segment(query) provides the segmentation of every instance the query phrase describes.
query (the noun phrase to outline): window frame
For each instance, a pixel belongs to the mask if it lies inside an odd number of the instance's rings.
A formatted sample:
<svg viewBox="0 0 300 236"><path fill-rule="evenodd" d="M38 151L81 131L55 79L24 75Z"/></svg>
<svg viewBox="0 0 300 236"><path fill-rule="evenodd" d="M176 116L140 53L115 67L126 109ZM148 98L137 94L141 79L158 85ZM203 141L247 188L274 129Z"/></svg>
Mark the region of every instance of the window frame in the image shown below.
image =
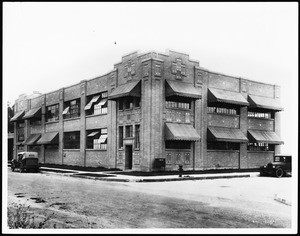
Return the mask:
<svg viewBox="0 0 300 236"><path fill-rule="evenodd" d="M79 98L64 102L64 109L63 113L67 108L69 108L66 114L63 114L63 119L67 119L78 118L81 116L80 107L80 105L81 99ZM72 102L76 102L75 104L71 104ZM76 111L77 109L77 112L73 112Z"/></svg>
<svg viewBox="0 0 300 236"><path fill-rule="evenodd" d="M46 106L46 115L45 122L52 122L59 121L59 103L56 104L48 106ZM51 113L51 117L49 117L50 115Z"/></svg>
<svg viewBox="0 0 300 236"><path fill-rule="evenodd" d="M63 147L63 149L67 149L76 150L80 149L80 131L74 131L70 132L64 132ZM73 141L71 137L72 134L76 136L75 137L74 141ZM75 142L73 143L71 143L71 141ZM66 142L69 141L69 143Z"/></svg>

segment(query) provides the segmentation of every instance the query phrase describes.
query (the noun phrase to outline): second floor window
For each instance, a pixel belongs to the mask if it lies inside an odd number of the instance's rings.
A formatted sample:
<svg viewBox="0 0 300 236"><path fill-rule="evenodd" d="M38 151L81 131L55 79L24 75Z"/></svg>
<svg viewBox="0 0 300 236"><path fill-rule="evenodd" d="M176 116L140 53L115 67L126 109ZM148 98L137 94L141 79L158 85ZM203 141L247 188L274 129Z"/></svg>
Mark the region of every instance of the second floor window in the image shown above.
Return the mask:
<svg viewBox="0 0 300 236"><path fill-rule="evenodd" d="M191 105L190 102L180 102L176 101L166 100L166 105L165 103L166 108L171 108L186 109L191 109Z"/></svg>
<svg viewBox="0 0 300 236"><path fill-rule="evenodd" d="M80 149L80 131L77 131L73 132L65 132L64 135L64 149Z"/></svg>
<svg viewBox="0 0 300 236"><path fill-rule="evenodd" d="M274 113L270 112L256 112L248 111L248 117L262 118L267 119L273 119L274 117Z"/></svg>
<svg viewBox="0 0 300 236"><path fill-rule="evenodd" d="M221 114L234 115L238 115L238 108L228 108L220 107L212 106L208 106L207 109L208 113L216 113Z"/></svg>
<svg viewBox="0 0 300 236"><path fill-rule="evenodd" d="M46 122L57 121L59 120L59 104L55 104L57 105L47 106L46 109Z"/></svg>
<svg viewBox="0 0 300 236"><path fill-rule="evenodd" d="M85 107L86 116L87 115L106 114L107 114L107 92L103 92L98 94L92 95L87 97L87 104Z"/></svg>
<svg viewBox="0 0 300 236"><path fill-rule="evenodd" d="M65 102L64 106L64 110L63 113L64 119L73 118L75 118L80 116L80 99L76 99L71 101Z"/></svg>

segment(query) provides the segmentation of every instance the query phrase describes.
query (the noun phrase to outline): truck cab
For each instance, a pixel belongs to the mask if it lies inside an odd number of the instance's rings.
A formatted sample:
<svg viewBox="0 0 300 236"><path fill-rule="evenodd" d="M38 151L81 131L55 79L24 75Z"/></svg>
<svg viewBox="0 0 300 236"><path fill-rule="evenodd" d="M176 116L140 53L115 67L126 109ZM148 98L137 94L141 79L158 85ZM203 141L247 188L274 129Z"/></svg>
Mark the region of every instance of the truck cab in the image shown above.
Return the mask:
<svg viewBox="0 0 300 236"><path fill-rule="evenodd" d="M32 170L37 172L38 171L39 171L38 153L36 152L19 152L16 157L16 158L13 159L11 163L11 168L13 172L15 169L19 169L20 173L21 172Z"/></svg>

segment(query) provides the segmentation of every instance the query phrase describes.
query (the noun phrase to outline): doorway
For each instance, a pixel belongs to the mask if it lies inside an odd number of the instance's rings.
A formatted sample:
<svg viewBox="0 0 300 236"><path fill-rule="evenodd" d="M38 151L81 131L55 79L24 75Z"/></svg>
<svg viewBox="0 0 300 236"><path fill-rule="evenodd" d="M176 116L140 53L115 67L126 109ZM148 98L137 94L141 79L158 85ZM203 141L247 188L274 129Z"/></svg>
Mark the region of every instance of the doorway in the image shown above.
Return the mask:
<svg viewBox="0 0 300 236"><path fill-rule="evenodd" d="M125 148L125 169L132 169L132 145L126 145Z"/></svg>

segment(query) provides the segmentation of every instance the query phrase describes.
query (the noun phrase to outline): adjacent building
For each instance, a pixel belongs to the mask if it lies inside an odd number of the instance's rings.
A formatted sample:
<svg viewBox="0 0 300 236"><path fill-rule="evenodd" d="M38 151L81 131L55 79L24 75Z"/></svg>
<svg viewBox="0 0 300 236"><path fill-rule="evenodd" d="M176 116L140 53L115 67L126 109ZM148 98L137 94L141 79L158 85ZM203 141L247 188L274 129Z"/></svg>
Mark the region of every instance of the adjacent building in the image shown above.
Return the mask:
<svg viewBox="0 0 300 236"><path fill-rule="evenodd" d="M17 100L15 106L15 115L11 120L14 124L14 156L21 150L35 151L39 153L40 162L45 163L126 169L149 171L158 169L171 170L178 169L178 165L182 165L184 170L229 169L243 169L256 168L272 160L275 153L280 153L280 145L284 143L280 138L280 100L280 86L267 84L210 71L199 66L199 62L189 58L189 55L169 50L165 53L151 52L140 54L136 52L123 56L121 62L114 65L114 69L105 75L78 83L37 97Z"/></svg>

